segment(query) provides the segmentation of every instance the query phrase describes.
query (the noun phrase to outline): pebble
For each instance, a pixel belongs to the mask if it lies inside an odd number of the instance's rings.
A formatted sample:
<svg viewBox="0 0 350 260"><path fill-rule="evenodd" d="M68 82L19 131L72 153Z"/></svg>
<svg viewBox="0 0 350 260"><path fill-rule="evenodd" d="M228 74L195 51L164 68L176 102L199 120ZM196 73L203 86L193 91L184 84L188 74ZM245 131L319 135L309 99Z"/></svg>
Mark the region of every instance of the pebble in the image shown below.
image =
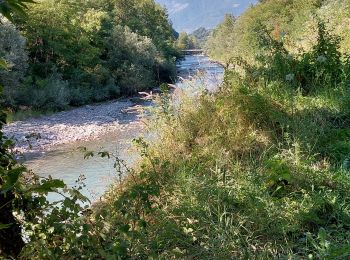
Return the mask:
<svg viewBox="0 0 350 260"><path fill-rule="evenodd" d="M4 132L6 136L10 137L16 141L16 148L19 152L26 153L43 153L47 151L52 150L55 146L69 143L73 141L81 141L98 139L102 135L112 131L119 130L125 131L129 127L133 127L136 125L142 126L138 121L141 119L133 113L123 113L134 106L134 103L129 100L122 100L96 105L89 105L71 110L57 113L49 116L44 116L37 118L31 118L24 121L20 121L9 124L4 127Z"/></svg>

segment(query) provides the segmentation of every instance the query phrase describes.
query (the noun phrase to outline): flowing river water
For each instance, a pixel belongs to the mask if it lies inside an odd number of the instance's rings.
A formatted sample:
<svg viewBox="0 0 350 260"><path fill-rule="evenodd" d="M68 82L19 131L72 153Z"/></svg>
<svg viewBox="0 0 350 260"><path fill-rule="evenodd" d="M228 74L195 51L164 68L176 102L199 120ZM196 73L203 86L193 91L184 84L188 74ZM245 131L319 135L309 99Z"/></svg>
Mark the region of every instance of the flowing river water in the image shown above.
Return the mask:
<svg viewBox="0 0 350 260"><path fill-rule="evenodd" d="M49 151L43 151L39 153L26 153L25 165L39 175L45 177L50 175L54 178L61 179L69 186L75 186L79 177L84 179L85 188L81 192L92 201L97 201L113 182L117 181L117 175L113 166L115 161L112 159L103 158L96 156L89 159L84 159L84 155L77 147L85 147L91 151L108 151L116 154L131 167L139 157L137 153L133 148L132 141L135 138L148 135L143 124L142 116L131 112L125 116L124 120L119 120L117 128L104 134L102 130L98 137L92 140L74 141L52 147ZM208 57L201 55L187 55L184 59L178 62L177 66L179 74L179 78L176 84L178 88L187 88L191 85L198 85L205 86L210 91L214 91L221 82L223 77L224 70L220 65L209 60ZM89 109L93 110L104 109L103 104L97 107L89 106L82 109ZM79 117L78 110L68 112L67 116L75 116ZM54 200L60 195L50 195L49 199ZM112 103L107 106L118 105L120 103ZM124 100L126 108L129 104ZM51 119L56 115L52 115L47 119ZM31 124L27 122L26 127ZM134 106L130 105L130 109Z"/></svg>

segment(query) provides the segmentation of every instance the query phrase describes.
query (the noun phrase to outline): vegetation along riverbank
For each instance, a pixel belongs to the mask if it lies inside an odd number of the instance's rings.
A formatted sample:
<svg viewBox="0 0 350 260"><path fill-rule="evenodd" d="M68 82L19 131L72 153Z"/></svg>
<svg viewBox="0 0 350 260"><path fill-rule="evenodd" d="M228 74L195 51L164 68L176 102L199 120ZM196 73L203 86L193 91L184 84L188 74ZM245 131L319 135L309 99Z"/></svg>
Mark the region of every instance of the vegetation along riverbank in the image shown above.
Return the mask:
<svg viewBox="0 0 350 260"><path fill-rule="evenodd" d="M168 87L161 85L162 94L155 99L158 105L153 111L150 124L157 137L149 143L142 139L134 139L135 146L139 149L142 159L133 169L128 168L117 157L115 167L117 172L125 177L107 192L101 202L88 209L79 201L85 201L79 192L80 185L75 189L67 189L62 182L50 179L29 178L24 169L14 161L8 151L9 143L2 137L1 184L0 206L2 212L6 212L7 223L0 214L0 241L13 240L22 250L0 244L0 253L27 259L72 259L76 258L97 259L288 259L348 259L350 255L350 142L350 49L349 36L350 2L346 0L264 0L249 8L238 19L230 15L210 34L206 47L211 57L227 64L223 84L216 93L205 91L200 95L183 97L180 103L172 103ZM66 192L60 204L49 204L44 195L50 191ZM124 16L131 28L144 16ZM87 152L86 156L112 157L108 152ZM128 1L115 10L135 10L125 7ZM161 38L154 46L163 46L165 39ZM26 235L26 244L21 239L21 229Z"/></svg>
<svg viewBox="0 0 350 260"><path fill-rule="evenodd" d="M6 59L10 69L1 71L0 83L4 88L5 105L13 111L20 110L61 110L71 106L78 106L93 102L99 102L119 97L123 95L130 95L155 86L160 82L169 81L176 75L175 59L178 54L177 50L174 46L175 34L168 20L164 9L152 1L74 1L51 1L43 0L27 6L27 17L14 15L13 20L17 26L3 19L0 31L0 40L1 56Z"/></svg>

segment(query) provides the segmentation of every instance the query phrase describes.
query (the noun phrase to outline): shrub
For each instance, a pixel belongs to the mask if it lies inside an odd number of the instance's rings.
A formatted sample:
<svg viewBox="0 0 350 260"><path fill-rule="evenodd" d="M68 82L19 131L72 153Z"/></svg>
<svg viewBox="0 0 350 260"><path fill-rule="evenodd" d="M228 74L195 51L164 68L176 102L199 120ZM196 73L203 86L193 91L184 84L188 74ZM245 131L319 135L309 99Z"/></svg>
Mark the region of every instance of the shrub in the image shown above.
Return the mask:
<svg viewBox="0 0 350 260"><path fill-rule="evenodd" d="M61 75L54 72L49 78L40 80L36 79L35 81L28 78L27 82L21 87L21 92L17 94L17 100L18 104L26 105L35 109L44 110L60 110L65 109L69 105L71 100L69 86L68 82L63 80L62 79Z"/></svg>
<svg viewBox="0 0 350 260"><path fill-rule="evenodd" d="M131 32L129 28L117 27L116 26L110 40L109 55L109 62L108 66L111 71L113 76L120 86L121 92L124 94L132 94L138 91L152 87L155 83L155 65L157 53L156 49L150 38L140 36L135 33Z"/></svg>
<svg viewBox="0 0 350 260"><path fill-rule="evenodd" d="M24 37L17 31L14 25L7 21L1 20L0 23L0 57L5 59L9 67L5 70L0 70L0 85L4 87L4 95L6 100L6 104L13 107L16 103L16 98L20 89L19 87L24 78L28 65L28 55L25 49L26 41Z"/></svg>

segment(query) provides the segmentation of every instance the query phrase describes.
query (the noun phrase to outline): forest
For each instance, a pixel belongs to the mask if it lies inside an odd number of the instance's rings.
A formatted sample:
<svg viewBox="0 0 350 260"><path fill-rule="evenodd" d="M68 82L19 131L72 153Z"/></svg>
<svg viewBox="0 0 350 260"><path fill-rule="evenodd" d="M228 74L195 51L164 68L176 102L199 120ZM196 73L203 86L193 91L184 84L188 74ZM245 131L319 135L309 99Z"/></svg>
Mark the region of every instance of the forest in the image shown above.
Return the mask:
<svg viewBox="0 0 350 260"><path fill-rule="evenodd" d="M0 56L4 57L11 69L2 71L0 75L0 83L4 88L5 106L15 111L21 108L28 108L45 111L50 110L55 111L65 109L69 106L78 106L93 102L99 102L131 94L154 87L157 83L169 81L175 76L175 59L178 53L174 46L175 34L164 9L150 0L137 1L113 0L85 1L54 1L40 0L27 6L25 17L14 14L12 22L3 19L0 29Z"/></svg>
<svg viewBox="0 0 350 260"><path fill-rule="evenodd" d="M183 98L181 104L171 102L171 93L167 85L163 84L149 125L156 133L158 139L150 142L141 138L133 140L142 158L133 169L127 168L127 176L108 191L100 202L91 207L85 207L86 198L80 194L79 189L69 189L59 180L29 177L27 170L16 162L10 152L10 142L1 135L0 207L7 210L7 220L0 215L0 241L8 241L7 247L0 243L0 253L22 259L330 259L350 259L350 253L350 40L350 0L263 0L247 9L239 18L227 15L222 23L211 32L205 45L209 57L225 66L224 80L218 91ZM162 70L161 75L170 75L172 60L176 55L173 31L167 22L165 10L157 8L153 1L115 1L112 14L106 12L109 1L93 2L87 7L81 2L76 8L88 8L83 12L73 12L74 7L61 6L62 16L51 9L51 0L47 0L28 9L28 17L16 18L24 36L20 36L12 24L4 22L1 28L11 31L11 37L19 37L16 54L28 61L28 74L23 76L23 81L3 82L6 97L16 94L7 92L11 84L26 89L36 80L42 82L42 92L62 84L74 92L80 87L93 92L90 82L103 84L102 74L106 84L111 77L122 93L136 90L126 88L125 80L135 80L132 85L141 90L144 86L138 81L155 75L147 69ZM118 50L106 48L96 30L129 51L133 58L125 57ZM60 205L47 202L45 195L53 191L66 193ZM61 35L70 34L72 29L80 38L61 37L68 43L54 40ZM111 156L105 152L87 152L86 156ZM70 13L81 14L77 20L66 19ZM119 67L119 59L136 66ZM69 26L62 21L79 21L79 26ZM117 171L126 166L116 157ZM42 39L34 34L39 30L48 37ZM83 55L88 51L93 54L104 50L103 55ZM97 59L101 62L97 69L91 59ZM29 43L29 53L20 49ZM110 21L111 17L117 18L118 26ZM95 36L98 40L95 45L89 45ZM26 234L26 244L21 238L22 231ZM83 86L76 86L74 82L85 82ZM152 36L156 29L160 30L156 37ZM79 64L74 64L78 52ZM147 56L152 50L156 55Z"/></svg>

